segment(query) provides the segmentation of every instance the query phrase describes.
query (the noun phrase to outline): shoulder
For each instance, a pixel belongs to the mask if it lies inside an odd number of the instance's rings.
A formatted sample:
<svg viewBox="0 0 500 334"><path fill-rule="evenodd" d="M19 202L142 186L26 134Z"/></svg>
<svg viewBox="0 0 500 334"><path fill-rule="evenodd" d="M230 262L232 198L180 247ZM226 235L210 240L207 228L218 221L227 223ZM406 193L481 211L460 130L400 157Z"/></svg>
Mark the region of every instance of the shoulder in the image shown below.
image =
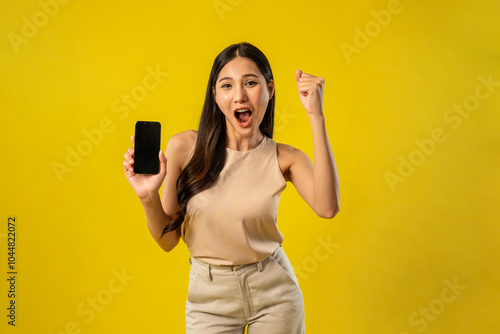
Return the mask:
<svg viewBox="0 0 500 334"><path fill-rule="evenodd" d="M171 136L168 142L167 147L165 152L167 160L172 159L171 162L174 162L177 167L181 169L187 159L192 148L195 142L197 135L197 131L189 129L185 131L177 133Z"/></svg>
<svg viewBox="0 0 500 334"><path fill-rule="evenodd" d="M278 152L282 152L284 154L291 154L296 150L297 150L296 148L290 145L282 143L276 142L276 144Z"/></svg>
<svg viewBox="0 0 500 334"><path fill-rule="evenodd" d="M279 164L283 174L286 180L289 181L291 180L291 174L296 166L305 163L310 162L309 157L301 150L290 145L281 143L276 143Z"/></svg>
<svg viewBox="0 0 500 334"><path fill-rule="evenodd" d="M301 157L305 155L305 153L301 150L290 145L276 142L277 149L278 155L283 157L284 158L294 160Z"/></svg>
<svg viewBox="0 0 500 334"><path fill-rule="evenodd" d="M175 134L171 136L168 142L168 146L172 146L177 149L189 147L190 150L197 136L197 131L190 129L187 130L182 132L180 132Z"/></svg>

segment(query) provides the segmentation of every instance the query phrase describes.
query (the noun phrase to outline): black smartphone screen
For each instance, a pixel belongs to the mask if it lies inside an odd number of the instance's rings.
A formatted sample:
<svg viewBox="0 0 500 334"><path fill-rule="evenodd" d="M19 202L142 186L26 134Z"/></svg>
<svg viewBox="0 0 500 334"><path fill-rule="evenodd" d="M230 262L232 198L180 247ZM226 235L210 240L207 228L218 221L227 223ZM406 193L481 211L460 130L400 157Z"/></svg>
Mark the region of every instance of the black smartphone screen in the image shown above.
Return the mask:
<svg viewBox="0 0 500 334"><path fill-rule="evenodd" d="M159 160L161 124L159 122L137 121L135 125L135 134L134 157L134 172L137 174L159 174Z"/></svg>

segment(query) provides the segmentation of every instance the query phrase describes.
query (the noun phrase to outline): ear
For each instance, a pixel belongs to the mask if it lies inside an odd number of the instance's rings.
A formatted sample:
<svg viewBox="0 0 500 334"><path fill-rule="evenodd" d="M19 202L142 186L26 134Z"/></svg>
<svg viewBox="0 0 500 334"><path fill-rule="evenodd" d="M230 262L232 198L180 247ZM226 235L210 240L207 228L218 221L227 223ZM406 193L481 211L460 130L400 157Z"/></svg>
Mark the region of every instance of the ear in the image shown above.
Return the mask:
<svg viewBox="0 0 500 334"><path fill-rule="evenodd" d="M274 81L272 78L270 82L268 85L269 92L270 96L269 95L269 100L273 97L274 93Z"/></svg>

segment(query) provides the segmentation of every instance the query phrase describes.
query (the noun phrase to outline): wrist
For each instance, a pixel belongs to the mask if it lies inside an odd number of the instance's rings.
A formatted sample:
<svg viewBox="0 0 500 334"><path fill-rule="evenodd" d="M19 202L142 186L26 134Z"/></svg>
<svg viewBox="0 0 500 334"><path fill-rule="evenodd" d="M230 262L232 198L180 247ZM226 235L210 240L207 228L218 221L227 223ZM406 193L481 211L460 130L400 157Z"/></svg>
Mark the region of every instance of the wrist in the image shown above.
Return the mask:
<svg viewBox="0 0 500 334"><path fill-rule="evenodd" d="M324 122L325 120L325 118L323 112L319 112L317 113L308 113L309 118L311 123L316 122Z"/></svg>
<svg viewBox="0 0 500 334"><path fill-rule="evenodd" d="M144 195L139 196L138 195L139 199L143 205L145 204L149 204L159 199L159 195L158 191L152 191L144 194Z"/></svg>
<svg viewBox="0 0 500 334"><path fill-rule="evenodd" d="M307 115L310 118L325 118L325 113L324 115L322 108L321 110L313 111L308 112Z"/></svg>

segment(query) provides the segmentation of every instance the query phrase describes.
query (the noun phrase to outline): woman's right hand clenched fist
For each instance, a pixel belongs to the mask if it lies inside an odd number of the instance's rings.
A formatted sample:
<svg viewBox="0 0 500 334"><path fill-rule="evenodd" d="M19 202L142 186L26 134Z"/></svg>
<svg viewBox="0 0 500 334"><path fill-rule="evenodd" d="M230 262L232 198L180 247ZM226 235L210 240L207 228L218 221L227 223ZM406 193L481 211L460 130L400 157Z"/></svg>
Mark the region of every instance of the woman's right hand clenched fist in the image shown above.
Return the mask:
<svg viewBox="0 0 500 334"><path fill-rule="evenodd" d="M125 159L123 163L124 167L125 175L133 189L141 200L150 197L154 194L158 194L160 188L166 175L166 164L167 160L162 150L159 151L160 169L159 173L154 175L146 174L138 174L134 173L133 164L134 166L134 148L130 147L124 155ZM133 143L135 139L133 135L131 139Z"/></svg>

